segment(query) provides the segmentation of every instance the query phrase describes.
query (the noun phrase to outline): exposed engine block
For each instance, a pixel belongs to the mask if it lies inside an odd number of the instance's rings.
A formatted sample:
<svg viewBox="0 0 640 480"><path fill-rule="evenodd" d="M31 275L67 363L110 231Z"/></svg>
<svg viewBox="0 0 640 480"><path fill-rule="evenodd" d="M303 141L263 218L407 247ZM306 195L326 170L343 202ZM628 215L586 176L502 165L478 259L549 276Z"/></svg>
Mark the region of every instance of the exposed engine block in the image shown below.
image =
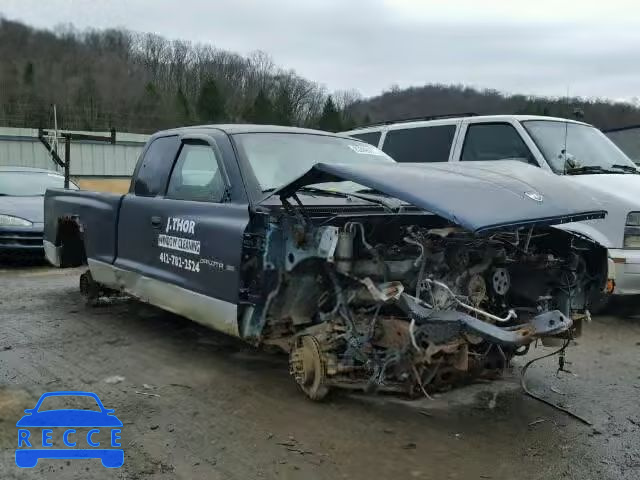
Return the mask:
<svg viewBox="0 0 640 480"><path fill-rule="evenodd" d="M271 255L265 260L275 268L284 267L266 314L264 341L290 350L290 371L303 390L312 398L321 398L332 387L393 391L415 394L424 393L480 377L494 377L508 367L513 356L524 353L536 338L570 334L573 323L587 308L586 301L588 289L597 288L598 280L589 275L589 248L575 244L574 238L556 229L525 229L506 231L480 238L453 226L433 228L394 223L386 226L349 222L342 225L327 225L302 232L297 224L280 226L270 241L280 245L279 256Z"/></svg>

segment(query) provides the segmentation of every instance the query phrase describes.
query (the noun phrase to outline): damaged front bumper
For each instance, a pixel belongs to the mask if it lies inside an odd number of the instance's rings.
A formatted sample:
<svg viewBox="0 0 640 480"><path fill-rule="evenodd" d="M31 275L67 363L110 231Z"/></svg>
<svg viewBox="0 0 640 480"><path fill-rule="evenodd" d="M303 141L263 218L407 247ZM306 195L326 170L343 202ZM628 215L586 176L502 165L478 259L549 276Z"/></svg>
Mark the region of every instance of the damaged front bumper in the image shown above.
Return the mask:
<svg viewBox="0 0 640 480"><path fill-rule="evenodd" d="M514 355L524 354L531 343L538 339L569 338L574 322L558 310L547 311L521 321L510 314L508 321L492 323L458 310L428 308L421 301L403 292L394 291L388 284L389 288L375 289L393 296L388 302L393 303L404 313L403 317L366 315L353 318L357 329L351 331L340 323L329 322L310 327L303 335L297 336L290 354L290 371L303 391L312 399L320 399L333 387L371 391L402 392L412 396L418 394L445 389L480 378L491 379L503 373ZM338 337L346 341L346 348L340 348ZM361 335L368 327L369 335Z"/></svg>
<svg viewBox="0 0 640 480"><path fill-rule="evenodd" d="M415 328L423 331L431 342L443 343L464 335L475 335L489 342L504 346L510 346L517 347L529 344L537 338L556 336L569 331L573 324L572 320L557 310L548 311L537 315L527 322L519 324L515 321L510 321L513 325L502 327L489 323L457 310L434 310L421 305L415 298L403 293L398 300L398 305L415 323Z"/></svg>

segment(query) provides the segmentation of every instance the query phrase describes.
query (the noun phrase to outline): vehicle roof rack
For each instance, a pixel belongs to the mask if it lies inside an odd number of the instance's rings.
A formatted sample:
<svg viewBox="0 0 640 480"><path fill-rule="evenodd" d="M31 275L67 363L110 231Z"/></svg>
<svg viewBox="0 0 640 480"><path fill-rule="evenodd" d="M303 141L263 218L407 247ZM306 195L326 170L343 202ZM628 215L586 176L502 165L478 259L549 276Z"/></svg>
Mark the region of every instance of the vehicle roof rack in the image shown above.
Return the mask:
<svg viewBox="0 0 640 480"><path fill-rule="evenodd" d="M427 116L421 116L397 119L381 121L368 124L354 128L353 130L357 130L371 127L376 126L388 125L392 124L419 121L427 121L441 119L463 117L469 117L478 116L478 114L474 112L463 112L461 113L452 113L435 115Z"/></svg>

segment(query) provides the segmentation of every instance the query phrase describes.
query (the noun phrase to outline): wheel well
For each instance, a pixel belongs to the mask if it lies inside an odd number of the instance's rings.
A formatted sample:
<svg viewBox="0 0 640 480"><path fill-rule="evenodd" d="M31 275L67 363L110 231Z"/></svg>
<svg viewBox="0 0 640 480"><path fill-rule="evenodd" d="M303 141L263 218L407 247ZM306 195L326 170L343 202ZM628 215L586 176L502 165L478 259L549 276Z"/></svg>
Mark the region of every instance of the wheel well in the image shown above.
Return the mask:
<svg viewBox="0 0 640 480"><path fill-rule="evenodd" d="M86 258L83 230L78 220L73 218L67 218L65 219L60 219L58 225L57 245L60 247L60 267L76 267L87 263Z"/></svg>

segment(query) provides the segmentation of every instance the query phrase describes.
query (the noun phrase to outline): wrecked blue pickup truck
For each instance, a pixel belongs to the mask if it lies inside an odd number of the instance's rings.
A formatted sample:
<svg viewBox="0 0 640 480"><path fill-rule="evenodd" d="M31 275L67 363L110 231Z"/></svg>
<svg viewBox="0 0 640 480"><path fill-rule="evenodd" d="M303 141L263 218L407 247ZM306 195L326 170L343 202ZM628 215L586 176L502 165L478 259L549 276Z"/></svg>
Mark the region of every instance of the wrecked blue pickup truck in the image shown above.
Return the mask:
<svg viewBox="0 0 640 480"><path fill-rule="evenodd" d="M501 372L514 356L523 354L536 339L568 337L588 311L589 292L606 288L608 268L605 248L553 226L561 223L603 218L607 214L598 204L557 177L518 162L476 163L461 170L454 165L397 164L377 148L362 142L329 133L295 128L242 125L222 125L184 128L156 133L148 142L134 172L129 193L125 195L65 190L48 190L45 199L45 252L50 262L63 268L88 263L89 270L80 278L81 291L91 298L122 292L256 345L277 346L290 355L290 372L306 395L319 400L333 387L418 394Z"/></svg>

